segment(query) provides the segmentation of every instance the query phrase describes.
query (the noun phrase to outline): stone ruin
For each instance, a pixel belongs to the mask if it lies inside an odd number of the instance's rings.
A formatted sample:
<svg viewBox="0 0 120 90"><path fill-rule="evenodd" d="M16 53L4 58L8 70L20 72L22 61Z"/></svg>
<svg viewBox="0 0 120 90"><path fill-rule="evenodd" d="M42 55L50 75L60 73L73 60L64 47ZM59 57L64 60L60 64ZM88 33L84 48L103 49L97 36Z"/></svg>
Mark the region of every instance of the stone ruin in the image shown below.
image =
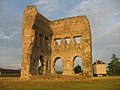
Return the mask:
<svg viewBox="0 0 120 90"><path fill-rule="evenodd" d="M91 34L90 25L88 20L86 16L82 16L70 17L64 19L56 20L51 21L49 20L39 13L35 6L27 6L24 12L24 18L22 28L22 62L21 75L21 79L28 79L35 75L38 75L39 73L40 72L42 72L42 75L54 75L56 74L55 69L55 63L59 58L62 59L63 65L63 71L62 75L75 75L74 68L74 61L77 56L81 57L83 66L83 71L82 75L85 76L91 76L93 75L92 68L92 49ZM76 37L80 38L80 43L77 43L75 39ZM39 62L41 62L41 71L38 69ZM66 39L70 39L70 43L67 43ZM57 43L58 39L60 44Z"/></svg>

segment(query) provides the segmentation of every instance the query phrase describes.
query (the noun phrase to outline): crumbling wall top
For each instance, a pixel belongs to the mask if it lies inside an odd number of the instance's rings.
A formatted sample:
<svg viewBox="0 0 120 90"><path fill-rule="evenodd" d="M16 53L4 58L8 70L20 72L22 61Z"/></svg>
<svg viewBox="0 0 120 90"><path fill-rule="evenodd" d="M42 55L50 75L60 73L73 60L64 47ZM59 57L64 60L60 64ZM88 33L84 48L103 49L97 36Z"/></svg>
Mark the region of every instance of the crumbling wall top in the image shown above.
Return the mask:
<svg viewBox="0 0 120 90"><path fill-rule="evenodd" d="M61 19L56 20L52 20L51 23L59 22L62 21L74 19L78 19L82 18L86 19L88 18L84 15L82 16L78 16L68 17Z"/></svg>

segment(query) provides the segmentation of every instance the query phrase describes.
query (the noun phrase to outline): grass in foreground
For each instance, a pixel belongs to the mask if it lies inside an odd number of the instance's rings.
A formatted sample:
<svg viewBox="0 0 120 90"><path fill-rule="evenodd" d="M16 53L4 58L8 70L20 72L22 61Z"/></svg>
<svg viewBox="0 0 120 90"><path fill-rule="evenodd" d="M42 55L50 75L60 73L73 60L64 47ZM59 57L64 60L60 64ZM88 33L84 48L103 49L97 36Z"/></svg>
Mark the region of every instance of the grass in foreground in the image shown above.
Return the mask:
<svg viewBox="0 0 120 90"><path fill-rule="evenodd" d="M1 77L0 80L0 90L120 90L120 77L95 77L86 79L82 79L77 81L73 81L65 80L67 81L59 80L46 80L42 79L26 80L19 80L19 78L17 77Z"/></svg>

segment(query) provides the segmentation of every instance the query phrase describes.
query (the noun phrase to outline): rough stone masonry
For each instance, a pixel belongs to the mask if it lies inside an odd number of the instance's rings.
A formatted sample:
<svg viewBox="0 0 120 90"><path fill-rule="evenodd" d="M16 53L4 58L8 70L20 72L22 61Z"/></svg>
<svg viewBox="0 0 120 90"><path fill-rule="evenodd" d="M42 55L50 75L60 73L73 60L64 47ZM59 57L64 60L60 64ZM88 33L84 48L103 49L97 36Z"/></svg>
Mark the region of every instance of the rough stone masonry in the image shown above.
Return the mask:
<svg viewBox="0 0 120 90"><path fill-rule="evenodd" d="M91 34L90 25L88 20L86 16L82 16L70 17L64 19L56 20L51 21L46 18L37 11L36 6L27 6L24 12L24 18L22 28L22 62L21 75L21 79L28 79L34 75L38 75L40 71L41 72L42 72L42 75L55 75L55 63L58 59L62 59L63 65L63 71L62 75L75 75L74 68L74 61L77 56L81 57L83 66L83 71L82 75L85 76L91 76L93 75L92 68L92 49ZM39 62L41 62L41 67L39 71L39 67L38 69ZM80 38L80 42L78 43L76 40L76 38ZM69 39L69 43L67 43L67 39ZM59 40L59 44L58 42Z"/></svg>

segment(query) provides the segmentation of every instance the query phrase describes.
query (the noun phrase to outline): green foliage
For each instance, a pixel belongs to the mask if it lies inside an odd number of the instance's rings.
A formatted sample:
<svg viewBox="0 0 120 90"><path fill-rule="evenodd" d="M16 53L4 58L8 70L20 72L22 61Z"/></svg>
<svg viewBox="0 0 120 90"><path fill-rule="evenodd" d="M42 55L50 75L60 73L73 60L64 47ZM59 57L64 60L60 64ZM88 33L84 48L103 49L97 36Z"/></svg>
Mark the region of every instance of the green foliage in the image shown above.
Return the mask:
<svg viewBox="0 0 120 90"><path fill-rule="evenodd" d="M108 72L109 75L115 75L113 76L117 75L120 75L120 60L119 62L120 58L116 57L116 55L114 53L111 58L113 60L111 60L109 64L108 62L108 67L107 67L109 71Z"/></svg>
<svg viewBox="0 0 120 90"><path fill-rule="evenodd" d="M62 71L56 71L56 74L62 74L64 72Z"/></svg>
<svg viewBox="0 0 120 90"><path fill-rule="evenodd" d="M3 74L1 75L0 76L1 77L20 77L20 74Z"/></svg>
<svg viewBox="0 0 120 90"><path fill-rule="evenodd" d="M81 66L77 65L74 69L75 73L79 73L83 71L82 70Z"/></svg>

